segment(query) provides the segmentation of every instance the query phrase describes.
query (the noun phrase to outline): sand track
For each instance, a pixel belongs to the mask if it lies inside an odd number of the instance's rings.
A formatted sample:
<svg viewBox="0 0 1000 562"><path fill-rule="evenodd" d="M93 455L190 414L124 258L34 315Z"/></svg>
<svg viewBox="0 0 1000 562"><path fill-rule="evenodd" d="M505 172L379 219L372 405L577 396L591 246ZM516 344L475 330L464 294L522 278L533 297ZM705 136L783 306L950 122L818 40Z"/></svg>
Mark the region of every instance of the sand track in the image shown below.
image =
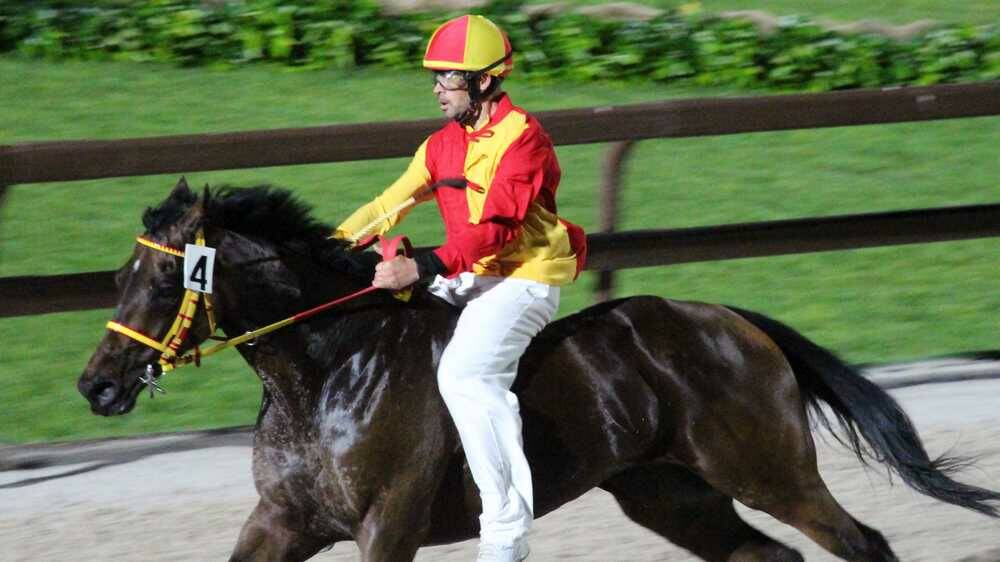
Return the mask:
<svg viewBox="0 0 1000 562"><path fill-rule="evenodd" d="M145 455L119 456L125 463L93 461L56 465L38 469L0 471L0 559L7 561L194 561L227 559L241 525L257 500L250 478L250 450L228 438L218 447ZM910 491L898 482L891 487L882 472L863 470L851 454L839 446L818 443L822 474L836 497L857 518L883 532L903 562L951 562L974 556L977 562L1000 562L1000 521L946 505ZM976 468L962 475L964 481L1000 490L1000 380L914 386L892 391L914 418L932 455L953 449L961 453L983 456ZM688 554L627 520L607 493L594 491L536 522L532 537L533 561L572 560L599 562L694 561ZM741 506L741 513L765 532L801 550L809 561L835 560L794 530ZM471 541L420 550L418 562L468 562L475 558L475 543ZM343 543L314 559L345 562L359 559L353 543Z"/></svg>

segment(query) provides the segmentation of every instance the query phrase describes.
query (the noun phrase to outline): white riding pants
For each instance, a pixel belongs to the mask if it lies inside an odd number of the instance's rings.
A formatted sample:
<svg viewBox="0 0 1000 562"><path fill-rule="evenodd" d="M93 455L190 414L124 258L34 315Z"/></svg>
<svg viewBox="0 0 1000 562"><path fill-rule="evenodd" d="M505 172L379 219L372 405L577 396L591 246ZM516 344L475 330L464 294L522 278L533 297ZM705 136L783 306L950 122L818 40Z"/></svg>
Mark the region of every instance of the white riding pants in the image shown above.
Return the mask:
<svg viewBox="0 0 1000 562"><path fill-rule="evenodd" d="M451 280L438 276L429 288L431 292L458 306L464 305L452 338L443 352L437 374L439 389L456 426L475 482L479 490L483 507L480 536L483 542L504 545L512 544L528 532L533 518L533 498L531 474L523 449L518 399L510 390L516 376L519 359L532 339L555 315L559 301L560 287L523 279L482 276L463 273Z"/></svg>

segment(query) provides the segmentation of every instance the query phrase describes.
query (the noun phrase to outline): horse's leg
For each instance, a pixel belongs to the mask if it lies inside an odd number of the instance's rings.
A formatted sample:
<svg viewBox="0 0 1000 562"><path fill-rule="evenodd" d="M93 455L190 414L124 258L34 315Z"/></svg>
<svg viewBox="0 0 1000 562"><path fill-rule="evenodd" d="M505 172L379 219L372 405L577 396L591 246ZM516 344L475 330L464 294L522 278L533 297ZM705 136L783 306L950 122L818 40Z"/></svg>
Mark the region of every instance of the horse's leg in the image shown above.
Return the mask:
<svg viewBox="0 0 1000 562"><path fill-rule="evenodd" d="M715 413L694 425L687 439L686 453L681 453L691 468L712 487L754 509L764 511L801 531L821 546L842 559L860 562L886 562L898 560L880 533L856 522L833 498L818 472L815 449L805 411L796 387L792 385L781 385L779 381L793 380L790 372L786 377L759 375L756 380L770 380L768 388L776 389L773 393L738 397L733 394L733 399L753 402L729 405L717 401Z"/></svg>
<svg viewBox="0 0 1000 562"><path fill-rule="evenodd" d="M733 507L733 499L713 489L701 479L684 469L670 465L658 464L632 468L602 483L601 487L613 494L626 515L635 522L657 533L705 560L716 562L802 562L803 558L798 552L765 535L742 520Z"/></svg>
<svg viewBox="0 0 1000 562"><path fill-rule="evenodd" d="M423 494L416 495L407 493L402 490L396 490L378 501L371 507L362 522L356 538L363 562L403 562L412 561L428 533L430 526L430 512L431 498Z"/></svg>
<svg viewBox="0 0 1000 562"><path fill-rule="evenodd" d="M308 559L324 548L339 540L343 540L348 537L318 537L294 528L294 519L284 510L262 499L258 504L242 528L237 544L230 558L230 562L300 562Z"/></svg>
<svg viewBox="0 0 1000 562"><path fill-rule="evenodd" d="M857 521L834 499L817 472L812 480L795 482L793 475L789 475L788 487L779 495L755 495L741 501L750 507L764 511L787 524L795 527L821 546L842 559L854 562L899 562L881 533Z"/></svg>

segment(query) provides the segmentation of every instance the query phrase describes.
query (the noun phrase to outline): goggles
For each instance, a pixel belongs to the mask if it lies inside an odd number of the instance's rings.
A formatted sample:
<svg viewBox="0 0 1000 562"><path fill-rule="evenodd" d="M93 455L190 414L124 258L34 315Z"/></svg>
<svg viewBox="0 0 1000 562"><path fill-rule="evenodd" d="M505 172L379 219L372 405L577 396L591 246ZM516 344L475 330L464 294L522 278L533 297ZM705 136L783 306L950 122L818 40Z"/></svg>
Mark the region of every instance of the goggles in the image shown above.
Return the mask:
<svg viewBox="0 0 1000 562"><path fill-rule="evenodd" d="M444 70L442 71L433 71L433 79L435 85L440 85L444 90L449 91L465 90L469 88L464 71L456 70Z"/></svg>

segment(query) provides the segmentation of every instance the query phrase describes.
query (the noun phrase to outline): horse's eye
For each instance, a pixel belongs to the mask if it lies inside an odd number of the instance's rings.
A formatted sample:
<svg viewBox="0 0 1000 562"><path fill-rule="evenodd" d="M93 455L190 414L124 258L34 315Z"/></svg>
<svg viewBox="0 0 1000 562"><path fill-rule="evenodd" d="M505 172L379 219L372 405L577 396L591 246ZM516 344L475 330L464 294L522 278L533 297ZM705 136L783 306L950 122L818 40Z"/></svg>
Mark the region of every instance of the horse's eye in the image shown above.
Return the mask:
<svg viewBox="0 0 1000 562"><path fill-rule="evenodd" d="M114 277L114 282L117 289L121 291L128 277L128 272L125 268L117 272Z"/></svg>
<svg viewBox="0 0 1000 562"><path fill-rule="evenodd" d="M152 295L154 299L163 301L172 299L177 296L177 290L179 285L177 281L171 278L157 279L152 285Z"/></svg>

